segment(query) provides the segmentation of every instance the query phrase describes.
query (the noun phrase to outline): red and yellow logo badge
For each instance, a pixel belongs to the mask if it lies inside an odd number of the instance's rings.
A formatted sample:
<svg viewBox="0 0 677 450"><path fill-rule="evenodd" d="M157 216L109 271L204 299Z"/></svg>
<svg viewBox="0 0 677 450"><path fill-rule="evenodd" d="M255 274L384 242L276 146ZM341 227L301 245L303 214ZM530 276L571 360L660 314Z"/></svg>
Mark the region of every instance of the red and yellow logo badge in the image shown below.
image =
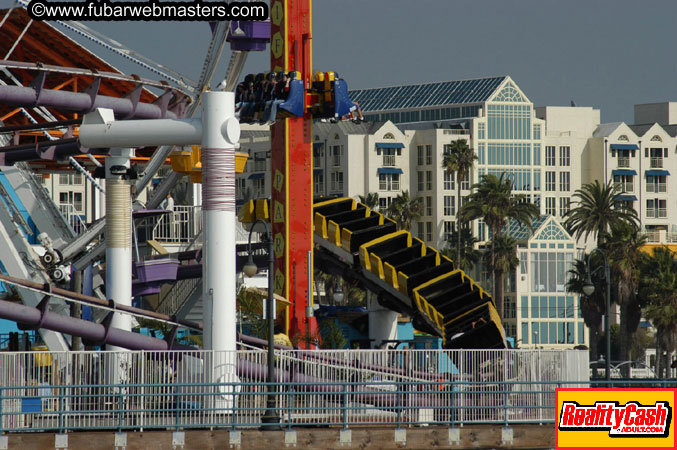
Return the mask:
<svg viewBox="0 0 677 450"><path fill-rule="evenodd" d="M556 443L557 449L624 448L675 448L675 441L673 417L673 410L675 403L675 391L666 389L557 389L557 420Z"/></svg>

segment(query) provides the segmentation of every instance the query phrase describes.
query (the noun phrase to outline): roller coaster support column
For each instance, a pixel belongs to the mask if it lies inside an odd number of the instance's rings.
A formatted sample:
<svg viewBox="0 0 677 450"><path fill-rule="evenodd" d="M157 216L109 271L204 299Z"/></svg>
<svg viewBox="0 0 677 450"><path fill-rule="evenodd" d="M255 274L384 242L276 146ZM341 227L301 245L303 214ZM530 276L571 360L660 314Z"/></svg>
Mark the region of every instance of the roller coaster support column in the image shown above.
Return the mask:
<svg viewBox="0 0 677 450"><path fill-rule="evenodd" d="M277 121L272 127L272 181L271 185L272 209L272 223L275 247L275 292L290 300L292 307L288 318L291 336L304 332L307 320L311 334L318 332L315 317L306 318L306 307L312 305L312 298L308 288L308 273L312 273L312 267L308 268L307 253L313 249L312 200L313 196L312 131L312 117L306 108L304 117L292 117ZM310 86L312 75L312 39L311 0L271 0L271 70L277 72L298 71L306 89Z"/></svg>
<svg viewBox="0 0 677 450"><path fill-rule="evenodd" d="M235 195L235 149L240 136L239 122L234 116L234 94L230 92L211 92L203 98L202 135L202 146L203 178L202 182L203 228L205 248L203 270L203 291L205 348L219 351L214 354L214 369L215 381L231 383L236 380L234 352L236 348L236 307L235 224L236 218ZM223 398L218 407L229 407L233 401L233 396ZM231 358L228 362L225 358Z"/></svg>
<svg viewBox="0 0 677 450"><path fill-rule="evenodd" d="M106 175L106 230L105 234L106 242L106 288L107 298L120 305L132 306L132 237L131 200L130 183L123 177L130 166L130 158L134 156L134 150L130 148L113 148L105 161ZM111 326L124 331L132 331L131 315L115 313L112 319ZM123 350L118 347L108 347L109 350Z"/></svg>
<svg viewBox="0 0 677 450"><path fill-rule="evenodd" d="M235 151L240 133L239 123L234 116L234 94L227 92L204 92L202 119L168 119L115 121L111 110L98 109L86 115L80 128L80 142L89 148L130 146L189 145L202 144L203 166L203 178L204 258L203 280L204 320L204 341L206 349L226 351L236 349L235 234ZM222 363L214 362L219 369L215 370L216 378L227 382L225 369L234 371L234 367L224 367Z"/></svg>

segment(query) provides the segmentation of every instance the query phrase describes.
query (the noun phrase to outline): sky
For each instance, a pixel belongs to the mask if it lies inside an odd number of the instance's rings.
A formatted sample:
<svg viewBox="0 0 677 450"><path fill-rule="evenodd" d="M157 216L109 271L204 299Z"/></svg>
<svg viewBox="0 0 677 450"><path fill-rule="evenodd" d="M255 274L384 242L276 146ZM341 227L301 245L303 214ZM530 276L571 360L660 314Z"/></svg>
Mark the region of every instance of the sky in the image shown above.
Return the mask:
<svg viewBox="0 0 677 450"><path fill-rule="evenodd" d="M352 89L507 75L511 76L535 105L569 105L572 100L579 106L600 108L603 122L625 121L633 123L633 104L677 100L677 34L673 31L677 13L677 0L314 0L313 5L313 64L315 70L339 72ZM208 24L198 22L86 22L90 26L142 54L194 79L199 77L210 36ZM263 72L269 69L269 53L262 52L249 56L245 72ZM132 66L99 47L95 51L124 71L146 75L138 66ZM214 84L222 80L229 55L227 51ZM12 0L0 0L1 6Z"/></svg>

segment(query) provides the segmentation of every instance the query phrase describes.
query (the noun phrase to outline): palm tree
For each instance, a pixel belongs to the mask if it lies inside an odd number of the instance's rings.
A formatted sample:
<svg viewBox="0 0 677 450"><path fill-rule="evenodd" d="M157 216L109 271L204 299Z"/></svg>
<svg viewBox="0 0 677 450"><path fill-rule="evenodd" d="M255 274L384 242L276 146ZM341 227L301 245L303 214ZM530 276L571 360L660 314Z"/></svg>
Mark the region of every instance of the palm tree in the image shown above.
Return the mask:
<svg viewBox="0 0 677 450"><path fill-rule="evenodd" d="M419 197L411 199L408 191L404 190L400 195L393 199L385 214L396 222L399 230L410 230L413 222L420 220L423 207L423 199Z"/></svg>
<svg viewBox="0 0 677 450"><path fill-rule="evenodd" d="M569 276L566 285L567 292L580 295L580 306L584 321L590 332L590 359L594 361L598 360L598 342L601 336L601 329L602 321L605 311L605 294L606 284L602 278L601 271L596 272L592 277L592 281L595 287L593 294L589 297L584 294L583 287L586 282L588 273L587 258L584 254L581 259L576 259L573 264L573 268L569 272ZM602 264L601 256L596 253L592 255L591 264Z"/></svg>
<svg viewBox="0 0 677 450"><path fill-rule="evenodd" d="M514 273L519 262L517 255L517 244L514 238L501 234L492 239L494 258L493 266L494 268L494 276L496 281L495 286L496 291L495 296L496 299L501 299L500 303L497 303L499 315L502 319L504 316L504 295L505 277L506 273L510 274Z"/></svg>
<svg viewBox="0 0 677 450"><path fill-rule="evenodd" d="M646 259L643 265L643 276L641 280L640 290L646 297L649 303L645 310L645 315L657 330L656 342L657 368L656 372L660 378L664 365L661 356L664 350L671 351L675 348L675 342L677 335L677 264L674 253L666 247L656 248L652 256Z"/></svg>
<svg viewBox="0 0 677 450"><path fill-rule="evenodd" d="M490 174L483 175L479 183L473 185L473 191L470 195L467 203L463 205L460 212L462 220L467 221L482 218L489 228L491 235L491 249L490 258L494 287L493 291L496 304L502 309L503 297L502 299L503 287L498 285L500 270L497 265L495 247L496 239L500 237L509 219L513 219L521 225L525 225L532 230L532 221L539 216L539 209L527 200L524 194L512 195L512 184L510 180L505 178L505 173L498 177Z"/></svg>
<svg viewBox="0 0 677 450"><path fill-rule="evenodd" d="M443 254L453 260L457 268L461 269L467 272L473 269L479 261L481 254L474 246L478 241L469 228L463 227L459 240L458 231L454 230L449 237L443 250ZM461 243L461 247L458 249L458 243Z"/></svg>
<svg viewBox="0 0 677 450"><path fill-rule="evenodd" d="M641 317L641 306L640 299L637 295L640 275L641 262L645 254L640 249L646 242L646 237L639 233L639 228L633 223L621 222L613 225L607 243L609 260L612 268L612 285L615 291L614 296L621 308L620 339L620 359L624 361L628 360L632 334L637 330Z"/></svg>
<svg viewBox="0 0 677 450"><path fill-rule="evenodd" d="M564 225L571 234L575 235L577 240L583 236L586 241L590 234L596 236L598 248L604 248L604 243L613 225L623 222L632 223L637 223L637 212L633 209L616 207L617 198L621 191L621 187L610 182L605 185L600 184L599 180L584 185L574 193L575 206L564 216L565 220Z"/></svg>
<svg viewBox="0 0 677 450"><path fill-rule="evenodd" d="M359 201L363 204L370 208L372 210L374 210L378 208L379 204L379 194L374 192L375 193L368 193L364 196L360 195L359 197Z"/></svg>
<svg viewBox="0 0 677 450"><path fill-rule="evenodd" d="M448 145L449 152L444 155L442 163L442 168L450 175L456 172L457 195L456 202L460 213L461 199L461 181L470 173L477 158L473 149L468 146L466 140L457 140ZM461 242L462 234L457 232L456 259L458 264L461 258L461 252L462 246ZM461 225L460 214L457 214L456 229L461 230Z"/></svg>

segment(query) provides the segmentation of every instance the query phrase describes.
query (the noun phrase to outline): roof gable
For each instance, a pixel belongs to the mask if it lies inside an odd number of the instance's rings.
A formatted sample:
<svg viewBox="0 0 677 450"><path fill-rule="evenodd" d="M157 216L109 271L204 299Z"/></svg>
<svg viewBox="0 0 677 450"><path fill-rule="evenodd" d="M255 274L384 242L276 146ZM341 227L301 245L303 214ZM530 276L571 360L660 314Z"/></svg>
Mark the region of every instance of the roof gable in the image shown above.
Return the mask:
<svg viewBox="0 0 677 450"><path fill-rule="evenodd" d="M513 103L517 102L522 103L529 103L530 101L518 87L514 83L508 76L501 87L500 87L489 101L494 102L508 102Z"/></svg>

